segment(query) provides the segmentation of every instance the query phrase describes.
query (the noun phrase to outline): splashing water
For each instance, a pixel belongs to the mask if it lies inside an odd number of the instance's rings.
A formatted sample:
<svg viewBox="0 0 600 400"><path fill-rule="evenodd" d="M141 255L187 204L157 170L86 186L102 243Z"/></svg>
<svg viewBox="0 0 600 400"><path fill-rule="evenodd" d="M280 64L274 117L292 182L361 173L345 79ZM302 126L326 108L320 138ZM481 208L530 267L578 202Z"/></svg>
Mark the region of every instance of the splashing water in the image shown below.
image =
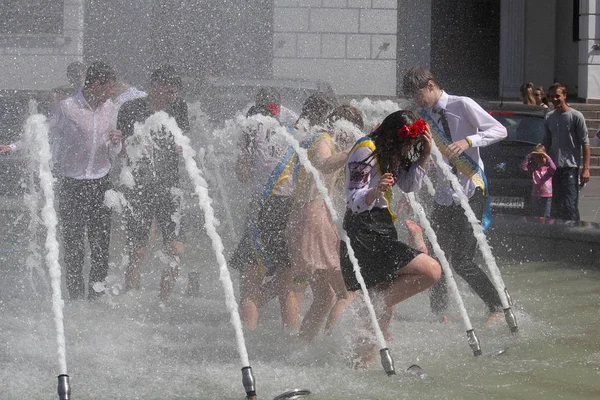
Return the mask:
<svg viewBox="0 0 600 400"><path fill-rule="evenodd" d="M504 309L511 309L505 293L504 288L506 287L503 281L498 267L480 223L469 204L468 200L455 174L453 174L448 164L444 162L442 154L433 141L432 143L432 155L438 167L443 173L445 178L449 180L455 193L458 195L460 202L466 216L471 225L480 250L491 274L491 278L497 291Z"/></svg>
<svg viewBox="0 0 600 400"><path fill-rule="evenodd" d="M160 131L162 127L171 132L177 145L182 146L185 166L199 199L199 204L204 213L205 219L205 229L212 242L212 246L216 256L220 271L220 277L226 297L226 304L231 316L231 322L235 331L238 350L243 367L249 366L249 359L244 339L242 325L234 292L232 281L227 266L226 260L223 253L224 247L220 236L216 230L216 225L218 225L207 189L207 184L200 171L194 159L195 152L189 145L190 139L184 135L174 119L166 113L161 111L154 114L148 118L144 124L135 123L134 131L141 132Z"/></svg>
<svg viewBox="0 0 600 400"><path fill-rule="evenodd" d="M362 289L364 298L378 343L381 349L387 348L385 339L377 321L377 317L371 299L360 271L359 265L346 232L343 228L338 214L334 207L331 199L318 171L312 164L308 158L307 150L302 148L296 138L285 128L280 125L275 119L260 115L256 115L251 118L261 123L268 129L276 132L285 137L287 142L292 146L298 156L300 163L307 171L313 175L318 190L323 197L327 208L338 231L341 240L345 242L348 249L348 253L356 274L357 279Z"/></svg>
<svg viewBox="0 0 600 400"><path fill-rule="evenodd" d="M46 201L42 210L42 219L47 230L46 243L46 261L48 265L52 291L52 307L57 335L59 374L67 374L66 353L63 310L64 304L61 291L61 268L59 262L59 244L57 238L57 217L54 202L54 191L53 187L54 179L52 175L50 166L51 154L48 138L48 126L46 117L38 114L28 118L25 125L25 135L32 138L32 149L31 154L36 156L39 164L39 170L40 184Z"/></svg>
<svg viewBox="0 0 600 400"><path fill-rule="evenodd" d="M419 219L419 223L424 229L425 233L431 244L434 252L445 274L445 278L452 296L455 300L458 306L466 332L473 329L462 298L460 294L450 266L444 252L439 245L436 234L427 218L423 208L416 199L414 193L407 193L408 200L415 215L417 215Z"/></svg>

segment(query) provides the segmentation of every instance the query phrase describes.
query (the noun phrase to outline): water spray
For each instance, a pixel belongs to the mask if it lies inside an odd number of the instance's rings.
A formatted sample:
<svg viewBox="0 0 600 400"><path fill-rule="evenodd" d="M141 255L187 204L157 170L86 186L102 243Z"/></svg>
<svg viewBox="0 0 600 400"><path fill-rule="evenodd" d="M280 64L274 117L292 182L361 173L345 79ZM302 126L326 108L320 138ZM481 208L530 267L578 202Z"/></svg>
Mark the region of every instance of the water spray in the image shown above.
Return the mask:
<svg viewBox="0 0 600 400"><path fill-rule="evenodd" d="M408 193L406 194L414 214L418 216L420 225L422 226L428 239L432 246L434 252L439 261L444 273L444 275L452 296L458 305L459 311L462 318L465 329L467 332L467 339L475 357L482 354L479 342L471 323L461 296L454 278L452 270L444 252L439 245L436 234L426 216L424 209L416 200L414 193Z"/></svg>
<svg viewBox="0 0 600 400"><path fill-rule="evenodd" d="M482 227L469 204L468 199L456 175L451 170L448 164L443 160L443 156L434 141L432 141L432 149L431 153L435 160L437 165L441 170L446 178L449 180L454 191L458 196L462 207L467 218L471 225L480 250L485 260L491 276L491 280L500 298L506 321L509 326L511 332L516 333L518 329L516 318L511 309L507 294L506 286L503 281L498 267Z"/></svg>
<svg viewBox="0 0 600 400"><path fill-rule="evenodd" d="M248 355L244 338L241 320L231 278L223 252L224 248L222 240L216 229L217 223L208 193L207 184L200 171L194 159L195 152L189 145L190 139L184 135L182 131L177 125L176 121L165 112L161 111L154 114L148 118L144 124L136 124L134 129L136 133L141 130L146 131L154 130L159 131L164 128L172 134L177 145L181 146L186 169L194 186L194 190L198 197L200 207L203 211L205 219L205 228L208 236L210 237L220 271L220 279L222 283L225 295L227 308L231 316L231 322L234 328L239 353L242 364L242 381L249 399L256 400L255 382L250 368Z"/></svg>
<svg viewBox="0 0 600 400"><path fill-rule="evenodd" d="M71 394L71 390L69 380L69 376L65 374L62 374L58 376L58 386L57 390L59 398L59 400L69 400L71 399L70 394Z"/></svg>
<svg viewBox="0 0 600 400"><path fill-rule="evenodd" d="M317 169L312 164L308 158L307 150L301 147L297 139L286 129L278 125L270 129L276 129L284 135L287 141L294 149L302 166L313 175L318 190L323 197L326 206L337 229L340 238L346 245L349 257L352 263L356 277L362 290L365 302L380 350L381 363L387 375L390 376L395 374L394 363L386 343L384 336L378 323L376 314L368 291L364 280L360 271L360 268L349 238L334 207L330 197ZM264 125L269 124L270 118L257 116Z"/></svg>

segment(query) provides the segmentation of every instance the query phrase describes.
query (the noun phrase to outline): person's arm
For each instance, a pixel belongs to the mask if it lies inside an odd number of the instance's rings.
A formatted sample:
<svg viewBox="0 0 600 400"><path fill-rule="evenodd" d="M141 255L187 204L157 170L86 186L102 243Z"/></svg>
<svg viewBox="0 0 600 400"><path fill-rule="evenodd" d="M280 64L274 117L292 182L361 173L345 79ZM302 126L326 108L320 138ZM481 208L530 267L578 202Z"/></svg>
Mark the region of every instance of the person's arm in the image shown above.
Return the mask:
<svg viewBox="0 0 600 400"><path fill-rule="evenodd" d="M583 147L582 145L583 159L583 168L580 175L580 182L582 185L588 182L589 182L590 176L590 154L591 154L589 145L584 145Z"/></svg>
<svg viewBox="0 0 600 400"><path fill-rule="evenodd" d="M316 169L325 174L333 172L345 165L348 157L348 152L339 152L334 154L331 149L331 138L325 137L318 140L313 144L309 159Z"/></svg>
<svg viewBox="0 0 600 400"><path fill-rule="evenodd" d="M374 202L379 194L376 187L370 189L371 178L370 174L373 167L374 162L368 163L362 162L372 155L372 150L367 147L362 147L355 150L350 156L348 160L348 173L346 179L346 201L349 208L356 213L371 210Z"/></svg>
<svg viewBox="0 0 600 400"><path fill-rule="evenodd" d="M464 139L462 144L466 146L463 151L470 147L484 147L497 142L507 137L507 130L501 123L494 118L473 100L469 98L464 98L463 107L464 114L468 122L478 130L477 134L471 135Z"/></svg>
<svg viewBox="0 0 600 400"><path fill-rule="evenodd" d="M589 182L590 176L590 156L589 135L586 123L583 115L579 114L579 118L577 118L577 131L582 148L583 167L580 176L580 184L582 185Z"/></svg>
<svg viewBox="0 0 600 400"><path fill-rule="evenodd" d="M529 153L522 162L521 165L521 170L525 171L526 172L531 173L531 166L532 160L531 153Z"/></svg>
<svg viewBox="0 0 600 400"><path fill-rule="evenodd" d="M544 123L544 129L545 131L544 138L541 144L544 145L547 151L549 150L552 144L552 134L549 128L548 117L548 115L546 115Z"/></svg>
<svg viewBox="0 0 600 400"><path fill-rule="evenodd" d="M245 183L249 181L251 177L251 170L254 151L254 145L256 132L249 130L245 130L237 144L238 150L238 154L235 169L236 177L240 182Z"/></svg>

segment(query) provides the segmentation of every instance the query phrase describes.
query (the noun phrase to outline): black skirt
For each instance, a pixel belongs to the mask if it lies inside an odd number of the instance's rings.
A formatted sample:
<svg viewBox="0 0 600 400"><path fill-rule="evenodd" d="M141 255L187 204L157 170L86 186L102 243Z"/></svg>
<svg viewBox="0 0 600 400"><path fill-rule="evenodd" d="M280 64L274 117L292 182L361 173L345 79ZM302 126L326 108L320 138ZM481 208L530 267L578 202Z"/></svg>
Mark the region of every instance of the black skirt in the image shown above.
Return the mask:
<svg viewBox="0 0 600 400"><path fill-rule="evenodd" d="M351 245L359 264L361 273L367 288L373 288L381 283L395 278L398 270L410 263L421 252L399 241L391 216L387 209L379 208L373 208L372 210L359 213L346 212L344 219L344 227L350 239ZM345 242L342 241L340 251L341 266L345 284L348 290L354 291L360 289L353 267L349 257Z"/></svg>

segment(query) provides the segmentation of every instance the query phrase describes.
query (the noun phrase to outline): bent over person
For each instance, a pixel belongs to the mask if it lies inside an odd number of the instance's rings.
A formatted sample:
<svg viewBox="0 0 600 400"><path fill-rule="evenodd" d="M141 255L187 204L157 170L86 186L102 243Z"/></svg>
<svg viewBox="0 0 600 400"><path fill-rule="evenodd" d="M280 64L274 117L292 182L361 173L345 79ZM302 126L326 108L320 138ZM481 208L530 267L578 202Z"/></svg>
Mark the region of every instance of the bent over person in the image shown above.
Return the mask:
<svg viewBox="0 0 600 400"><path fill-rule="evenodd" d="M152 72L148 96L127 102L119 109L118 126L123 132L128 160L132 169L133 181L131 187L125 188L125 195L130 205L127 220L127 226L129 253L129 263L126 273L126 289L140 289L141 266L146 256L146 248L153 219L156 218L157 226L162 233L163 241L168 253L169 265L162 272L160 288L160 298L164 301L171 295L178 273L179 263L184 251L181 223L181 190L179 186L179 152L172 133L164 128L159 132L151 131L149 137L141 137L134 132L134 126L136 122L142 123L155 112L164 111L174 117L179 128L185 132L189 130L189 124L186 103L177 97L182 83L172 66L164 66Z"/></svg>
<svg viewBox="0 0 600 400"><path fill-rule="evenodd" d="M91 257L91 267L89 277L88 299L93 299L103 292L102 284L108 273L109 245L111 225L111 211L104 203L105 193L111 186L108 173L111 167L111 161L121 150L121 132L116 129L116 107L109 97L113 94L116 75L112 68L101 62L97 62L88 67L83 88L76 94L60 102L54 111L50 123L50 134L57 145L54 152L55 169L59 179L59 210L66 268L66 283L70 299L83 299L85 291L83 271L86 232L89 242Z"/></svg>

